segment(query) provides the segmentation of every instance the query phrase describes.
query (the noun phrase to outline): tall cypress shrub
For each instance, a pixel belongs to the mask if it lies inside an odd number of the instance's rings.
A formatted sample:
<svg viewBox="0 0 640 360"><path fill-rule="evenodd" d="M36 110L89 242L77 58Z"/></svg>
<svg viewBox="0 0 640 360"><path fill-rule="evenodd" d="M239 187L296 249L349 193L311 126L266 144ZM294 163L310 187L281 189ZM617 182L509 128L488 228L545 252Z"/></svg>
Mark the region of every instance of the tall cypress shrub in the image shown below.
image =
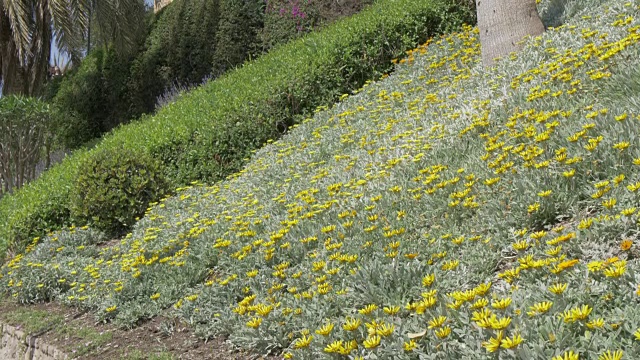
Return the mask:
<svg viewBox="0 0 640 360"><path fill-rule="evenodd" d="M132 64L130 90L134 94L132 107L140 114L153 111L158 97L173 86L196 84L211 73L211 66L216 49L215 36L218 28L219 16L219 0L176 0L160 12L152 26L150 34L146 41L144 50Z"/></svg>
<svg viewBox="0 0 640 360"><path fill-rule="evenodd" d="M257 55L258 51L258 35L263 26L264 0L220 0L220 21L215 40L216 46L216 50L213 62L213 72L214 76L220 75L229 69L241 64L251 56Z"/></svg>
<svg viewBox="0 0 640 360"><path fill-rule="evenodd" d="M101 135L139 115L132 110L129 104L132 95L129 91L129 70L133 56L117 53L113 46L100 46L91 51L76 70L66 75L59 85L57 92L51 101L65 113L74 114L75 118L61 129L58 135L61 140L61 146L68 148L75 148L92 139Z"/></svg>

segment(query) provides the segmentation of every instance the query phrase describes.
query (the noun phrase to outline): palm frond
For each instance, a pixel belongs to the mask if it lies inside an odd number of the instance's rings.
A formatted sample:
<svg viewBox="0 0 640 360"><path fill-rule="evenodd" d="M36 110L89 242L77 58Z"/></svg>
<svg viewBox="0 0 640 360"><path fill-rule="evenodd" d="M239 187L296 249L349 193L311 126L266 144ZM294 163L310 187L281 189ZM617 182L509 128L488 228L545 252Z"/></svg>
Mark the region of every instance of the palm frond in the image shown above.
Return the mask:
<svg viewBox="0 0 640 360"><path fill-rule="evenodd" d="M31 17L31 1L25 0L0 0L2 3L2 9L9 23L13 40L16 46L17 55L21 64L25 63L28 56L29 55L27 50L31 39L30 23Z"/></svg>
<svg viewBox="0 0 640 360"><path fill-rule="evenodd" d="M31 93L36 95L40 90L46 79L48 71L52 37L52 26L51 17L46 6L45 2L38 2L34 7L35 16L34 17L30 54L31 58L28 69Z"/></svg>
<svg viewBox="0 0 640 360"><path fill-rule="evenodd" d="M94 10L96 19L105 43L113 43L119 51L125 51L134 45L140 27L143 22L144 6L144 2L139 0L103 0L96 1Z"/></svg>
<svg viewBox="0 0 640 360"><path fill-rule="evenodd" d="M143 24L144 8L144 0L0 0L0 78L3 88L10 83L12 91L24 92L35 94L44 82L49 64L52 38L55 41L60 51L69 54L72 63L79 63L84 49L84 39L89 36L90 20L95 18L101 34L106 37L104 43L114 43L118 51L125 51L131 49L136 41L140 28ZM14 86L17 80L26 87Z"/></svg>
<svg viewBox="0 0 640 360"><path fill-rule="evenodd" d="M54 30L53 35L57 46L60 50L70 54L71 58L76 61L81 57L79 50L82 46L83 33L88 25L88 16L89 0L50 0L48 3L48 11L51 17Z"/></svg>

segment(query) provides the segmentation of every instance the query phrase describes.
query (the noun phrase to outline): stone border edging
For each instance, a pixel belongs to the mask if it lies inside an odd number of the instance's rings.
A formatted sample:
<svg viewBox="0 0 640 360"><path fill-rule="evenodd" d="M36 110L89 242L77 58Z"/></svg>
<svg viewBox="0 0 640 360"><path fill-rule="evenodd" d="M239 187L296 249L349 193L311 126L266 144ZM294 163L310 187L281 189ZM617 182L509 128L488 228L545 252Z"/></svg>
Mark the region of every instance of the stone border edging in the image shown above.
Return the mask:
<svg viewBox="0 0 640 360"><path fill-rule="evenodd" d="M39 336L47 332L49 329L30 335L16 327L12 326L0 321L0 359L5 360L66 360L71 358L69 356L55 347L47 344L40 340Z"/></svg>

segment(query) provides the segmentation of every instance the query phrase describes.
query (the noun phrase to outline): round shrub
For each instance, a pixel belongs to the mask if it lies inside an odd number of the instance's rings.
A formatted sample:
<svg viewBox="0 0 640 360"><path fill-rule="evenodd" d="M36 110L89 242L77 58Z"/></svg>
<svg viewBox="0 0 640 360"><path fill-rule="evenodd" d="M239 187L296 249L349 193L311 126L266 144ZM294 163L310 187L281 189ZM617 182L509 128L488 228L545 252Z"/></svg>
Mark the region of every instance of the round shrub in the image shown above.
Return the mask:
<svg viewBox="0 0 640 360"><path fill-rule="evenodd" d="M76 223L89 224L113 236L121 235L129 229L135 222L137 217L142 216L151 201L156 200L168 191L168 183L165 179L160 163L148 155L136 153L127 149L120 148L109 151L100 151L87 158L81 166L81 170L73 185L70 198L71 217Z"/></svg>

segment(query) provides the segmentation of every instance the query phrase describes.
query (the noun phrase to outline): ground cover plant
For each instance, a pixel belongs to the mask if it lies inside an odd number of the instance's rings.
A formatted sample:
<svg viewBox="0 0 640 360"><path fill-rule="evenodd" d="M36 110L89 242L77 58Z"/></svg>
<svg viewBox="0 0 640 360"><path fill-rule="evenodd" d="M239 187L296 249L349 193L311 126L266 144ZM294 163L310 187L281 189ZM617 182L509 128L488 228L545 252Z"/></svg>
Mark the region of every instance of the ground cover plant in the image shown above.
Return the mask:
<svg viewBox="0 0 640 360"><path fill-rule="evenodd" d="M393 68L390 60L412 48L432 34L456 28L468 19L469 10L450 0L413 1L409 0L382 0L350 18L340 20L325 29L284 45L244 66L181 96L156 114L119 128L108 135L92 150L78 152L18 192L0 200L0 257L8 246L14 251L22 251L33 236L40 236L48 229L56 229L72 223L83 225L82 219L106 218L80 209L74 212L84 215L79 219L72 215L70 200L76 198L74 191L83 187L76 181L79 173L86 171L85 164L94 164L98 158L118 158L119 164L113 169L128 168L124 165L145 157L159 162L164 181L172 189L195 180L214 182L240 170L253 151L269 140L279 137L318 106L331 104L344 92L359 88L367 79L376 78ZM124 218L139 217L133 205ZM133 160L121 155L122 149L127 149ZM155 190L143 188L138 193ZM120 196L106 196L117 201ZM116 193L124 189L114 188ZM117 204L111 208L122 208Z"/></svg>
<svg viewBox="0 0 640 360"><path fill-rule="evenodd" d="M567 23L529 41L523 50L485 70L480 66L478 37L474 28L429 41L400 60L394 76L369 84L329 109L325 107L280 139L257 151L244 169L216 185L191 184L152 205L131 233L121 241L104 243L105 238L92 228L71 228L36 240L2 268L2 284L7 294L23 303L51 299L70 305L91 308L99 319L129 326L169 308L206 338L225 334L236 345L282 354L284 358L418 359L634 359L640 357L639 191L640 187L640 65L640 0L570 2L579 8ZM540 3L543 14L554 2Z"/></svg>

